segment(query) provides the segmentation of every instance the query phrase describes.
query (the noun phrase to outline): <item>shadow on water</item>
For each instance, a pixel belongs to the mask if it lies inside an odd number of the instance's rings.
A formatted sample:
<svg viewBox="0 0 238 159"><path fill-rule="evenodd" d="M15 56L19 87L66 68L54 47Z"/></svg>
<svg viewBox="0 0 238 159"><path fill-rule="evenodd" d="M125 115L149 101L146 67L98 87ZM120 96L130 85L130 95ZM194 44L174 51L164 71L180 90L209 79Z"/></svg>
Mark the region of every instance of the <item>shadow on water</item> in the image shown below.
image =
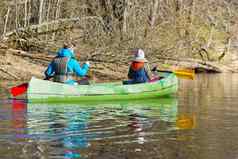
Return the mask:
<svg viewBox="0 0 238 159"><path fill-rule="evenodd" d="M140 152L143 146L147 143L152 143L157 141L156 134L162 134L176 129L177 109L177 98L162 98L155 100L151 100L109 103L99 104L49 104L31 104L21 100L6 100L1 103L4 106L0 109L1 127L0 143L4 143L10 147L9 154L4 153L6 156L11 155L16 159L20 153L23 157L37 157L41 156L59 158L89 158L101 155L107 158L113 155L114 147L123 146L124 149L134 147L133 150ZM115 158L121 158L119 152ZM158 126L162 130L158 133Z"/></svg>

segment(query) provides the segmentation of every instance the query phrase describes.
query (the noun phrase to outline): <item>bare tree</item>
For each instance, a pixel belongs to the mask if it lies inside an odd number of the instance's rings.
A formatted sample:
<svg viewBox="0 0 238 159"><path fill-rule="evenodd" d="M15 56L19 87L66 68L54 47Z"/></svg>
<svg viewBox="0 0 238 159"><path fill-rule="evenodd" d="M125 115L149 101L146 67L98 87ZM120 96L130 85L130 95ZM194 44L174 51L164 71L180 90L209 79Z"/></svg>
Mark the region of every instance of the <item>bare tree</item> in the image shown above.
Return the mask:
<svg viewBox="0 0 238 159"><path fill-rule="evenodd" d="M81 47L89 47L93 50L101 50L101 52L112 52L117 55L117 52L124 53L131 48L136 47L145 47L152 56L157 56L157 54L165 56L182 56L208 59L211 60L221 59L221 54L218 50L223 47L229 49L223 49L230 53L231 41L231 34L235 27L237 22L230 20L238 17L237 11L238 5L235 0L231 1L221 0L153 0L149 1L143 0L4 0L0 2L0 7L5 9L1 10L0 13L4 18L0 23L2 29L1 31L2 37L13 37L14 41L26 41L27 46L33 42L37 45L47 45L60 43L64 39L70 38L79 42Z"/></svg>

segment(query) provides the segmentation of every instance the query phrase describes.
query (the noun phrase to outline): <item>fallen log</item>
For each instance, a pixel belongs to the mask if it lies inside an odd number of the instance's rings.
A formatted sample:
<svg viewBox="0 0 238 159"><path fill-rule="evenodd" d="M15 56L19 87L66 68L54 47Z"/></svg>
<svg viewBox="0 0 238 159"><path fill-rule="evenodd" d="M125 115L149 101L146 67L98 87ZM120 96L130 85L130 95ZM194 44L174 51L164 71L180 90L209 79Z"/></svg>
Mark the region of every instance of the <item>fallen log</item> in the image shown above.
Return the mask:
<svg viewBox="0 0 238 159"><path fill-rule="evenodd" d="M12 77L16 80L20 80L20 77L19 77L12 73L3 68L0 68L0 72L1 70L2 72L7 74L11 77Z"/></svg>
<svg viewBox="0 0 238 159"><path fill-rule="evenodd" d="M12 49L8 49L7 52L17 56L25 57L29 58L33 60L37 60L45 64L45 63L48 64L54 57L53 55L37 54L33 54L23 51Z"/></svg>
<svg viewBox="0 0 238 159"><path fill-rule="evenodd" d="M197 72L217 73L230 72L234 72L231 68L222 64L218 62L203 61L203 60L187 58L180 58L162 57L157 57L158 60L153 61L153 63L164 63L170 65L174 67L175 66L185 68L189 68L193 69Z"/></svg>

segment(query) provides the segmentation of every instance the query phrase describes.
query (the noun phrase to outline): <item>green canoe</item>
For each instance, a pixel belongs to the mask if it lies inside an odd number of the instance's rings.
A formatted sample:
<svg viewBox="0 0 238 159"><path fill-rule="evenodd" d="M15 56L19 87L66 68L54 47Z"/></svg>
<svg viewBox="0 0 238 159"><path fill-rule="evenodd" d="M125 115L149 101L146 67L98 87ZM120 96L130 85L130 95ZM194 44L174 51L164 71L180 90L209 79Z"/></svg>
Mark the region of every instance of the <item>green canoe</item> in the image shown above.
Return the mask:
<svg viewBox="0 0 238 159"><path fill-rule="evenodd" d="M108 83L99 83L88 85L78 85L76 86L58 83L39 79L32 77L29 83L29 86L27 92L27 98L29 102L34 103L54 103L58 102L62 103L69 102L71 103L76 102L85 102L104 101L127 100L142 99L155 98L163 96L167 96L172 94L176 92L177 90L178 81L176 75L172 73L164 73L160 75L164 77L160 80L149 83L138 84L128 85L124 85L120 82Z"/></svg>

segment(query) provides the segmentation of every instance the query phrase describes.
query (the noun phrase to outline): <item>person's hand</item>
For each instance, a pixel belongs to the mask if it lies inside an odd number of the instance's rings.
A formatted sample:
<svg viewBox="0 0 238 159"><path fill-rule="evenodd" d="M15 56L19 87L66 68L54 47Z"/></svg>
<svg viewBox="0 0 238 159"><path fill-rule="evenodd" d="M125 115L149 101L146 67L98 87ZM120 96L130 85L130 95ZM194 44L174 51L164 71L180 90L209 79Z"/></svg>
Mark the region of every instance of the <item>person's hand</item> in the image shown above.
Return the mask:
<svg viewBox="0 0 238 159"><path fill-rule="evenodd" d="M43 79L45 80L49 80L54 77L52 76L47 76Z"/></svg>
<svg viewBox="0 0 238 159"><path fill-rule="evenodd" d="M88 65L88 67L90 67L90 65L89 61L87 61L84 63Z"/></svg>
<svg viewBox="0 0 238 159"><path fill-rule="evenodd" d="M157 66L154 66L151 71L154 72L158 71L157 70Z"/></svg>

